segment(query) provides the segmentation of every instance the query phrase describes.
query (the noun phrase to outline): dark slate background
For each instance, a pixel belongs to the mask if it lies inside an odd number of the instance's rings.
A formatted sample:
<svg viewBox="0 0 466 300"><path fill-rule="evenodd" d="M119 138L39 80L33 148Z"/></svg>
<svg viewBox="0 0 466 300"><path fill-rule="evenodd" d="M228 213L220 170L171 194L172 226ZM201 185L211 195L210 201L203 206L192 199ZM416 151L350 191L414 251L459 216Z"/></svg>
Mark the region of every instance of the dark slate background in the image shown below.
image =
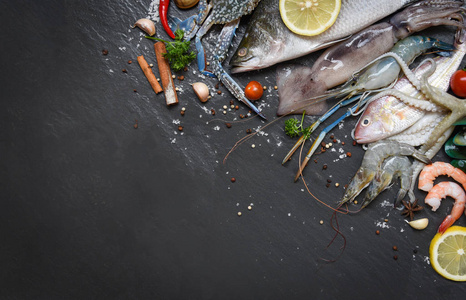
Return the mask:
<svg viewBox="0 0 466 300"><path fill-rule="evenodd" d="M431 224L424 232L409 228L400 212L389 206L396 192L396 187L384 193L363 212L336 217L345 240L339 235L327 249L335 234L331 225L332 211L308 195L302 182L292 183L298 162L297 157L285 166L280 165L282 158L295 141L285 136L281 120L272 124L279 97L275 89L275 68L233 76L244 86L251 80L258 80L268 88L259 104L270 119L265 123L257 118L238 119L249 110L235 100L241 109L222 115L221 110L234 98L220 85L221 95L215 93L217 80L199 76L194 62L187 72L176 73L186 77L184 81L174 80L179 89L179 106L166 108L163 94L155 95L135 61L142 53L150 63L156 63L151 41L146 40L138 29L129 29L136 19L148 16L150 1L57 1L2 0L0 4L1 36L0 183L1 200L0 219L0 299L341 299L461 299L466 293L466 284L451 282L439 276L428 263L428 247L438 225L452 207L449 199L436 214L426 209L415 217L429 217ZM343 194L343 187L357 170L363 155L361 147L352 145L350 132L357 119L351 119L332 132L338 141L333 149L313 158L305 173L310 192L333 207ZM189 84L198 81L207 82L215 96L204 105L196 99ZM248 140L223 161L229 151L248 129L254 130L271 123L262 133ZM432 29L432 35L444 36L451 42L452 29ZM233 42L237 46L249 19L245 17ZM181 12L172 3L169 13L184 16L194 13L196 9ZM214 42L220 27L204 38L204 43ZM340 158L339 150L352 153L351 158ZM311 56L298 61L309 65L316 56ZM167 37L158 23L159 36ZM434 160L446 159L442 151ZM180 116L181 106L186 108L186 115ZM457 224L466 226L465 216ZM183 133L178 131L178 123L184 127ZM216 117L210 114L211 108L217 111ZM233 122L229 129L223 122ZM327 178L333 182L326 188Z"/></svg>

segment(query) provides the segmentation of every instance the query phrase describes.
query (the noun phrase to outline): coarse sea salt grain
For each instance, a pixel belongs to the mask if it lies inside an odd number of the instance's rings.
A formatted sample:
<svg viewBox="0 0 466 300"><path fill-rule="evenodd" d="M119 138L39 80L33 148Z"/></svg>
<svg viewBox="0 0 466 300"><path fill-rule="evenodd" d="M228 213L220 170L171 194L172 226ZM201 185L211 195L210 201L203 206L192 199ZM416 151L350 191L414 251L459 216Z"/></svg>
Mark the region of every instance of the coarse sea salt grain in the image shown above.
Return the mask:
<svg viewBox="0 0 466 300"><path fill-rule="evenodd" d="M376 225L377 227L386 228L390 228L390 227L386 222L382 222L378 221L377 223L376 221Z"/></svg>
<svg viewBox="0 0 466 300"><path fill-rule="evenodd" d="M218 125L213 128L213 129L217 131L221 130L220 129L220 125L219 127Z"/></svg>

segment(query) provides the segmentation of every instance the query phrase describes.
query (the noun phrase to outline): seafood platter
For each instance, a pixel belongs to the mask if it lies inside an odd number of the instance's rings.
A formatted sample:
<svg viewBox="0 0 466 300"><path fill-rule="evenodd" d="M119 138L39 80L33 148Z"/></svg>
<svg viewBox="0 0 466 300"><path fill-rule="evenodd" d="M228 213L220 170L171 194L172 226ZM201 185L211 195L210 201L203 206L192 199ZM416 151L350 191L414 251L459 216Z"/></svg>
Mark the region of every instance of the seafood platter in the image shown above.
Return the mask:
<svg viewBox="0 0 466 300"><path fill-rule="evenodd" d="M463 0L196 0L145 0L61 5L54 3L49 10L27 10L31 20L19 26L34 26L52 13L65 12L66 20L45 21L49 44L37 38L42 59L33 63L63 71L46 78L33 71L38 81L27 79L30 89L7 88L7 96L21 100L6 104L6 131L24 133L31 141L21 144L16 134L5 135L6 167L14 177L8 177L6 225L23 240L31 241L27 251L9 236L5 253L15 258L5 268L13 273L25 266L24 257L44 255L46 263L33 262L26 282L39 282L24 290L22 280L9 279L6 298L67 297L73 281L86 287L75 292L78 298L144 298L157 296L163 299L369 299L465 297L466 289L466 71L466 5ZM35 234L44 238L43 252L34 239ZM19 41L11 47L30 49L31 45ZM7 10L20 13L19 4L8 4ZM71 58L56 52L60 44L64 53L76 52ZM22 49L26 63L36 56ZM16 75L4 81L21 76L22 69L13 64ZM66 268L73 270L68 277L57 276ZM26 106L33 95L42 101ZM40 200L37 205L30 202L35 193ZM22 215L29 204L37 208ZM53 223L54 233L43 233ZM19 155L39 143L29 154ZM51 286L56 280L64 285ZM73 37L64 34L72 29Z"/></svg>

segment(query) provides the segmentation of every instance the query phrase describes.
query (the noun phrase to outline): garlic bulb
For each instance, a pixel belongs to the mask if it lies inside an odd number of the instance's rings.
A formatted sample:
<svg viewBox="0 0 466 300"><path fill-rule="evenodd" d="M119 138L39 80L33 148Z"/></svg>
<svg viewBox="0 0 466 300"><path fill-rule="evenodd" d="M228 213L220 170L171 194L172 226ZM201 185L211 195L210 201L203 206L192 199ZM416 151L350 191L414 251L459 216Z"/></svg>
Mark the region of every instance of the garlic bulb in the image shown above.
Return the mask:
<svg viewBox="0 0 466 300"><path fill-rule="evenodd" d="M156 32L156 30L154 22L152 20L143 18L144 19L140 19L131 27L133 28L138 27L150 36L153 36Z"/></svg>
<svg viewBox="0 0 466 300"><path fill-rule="evenodd" d="M426 228L427 227L429 222L428 218L421 218L423 219L414 220L407 223L413 228L418 230L422 230Z"/></svg>
<svg viewBox="0 0 466 300"><path fill-rule="evenodd" d="M208 100L209 96L210 95L208 86L204 83L200 82L197 82L192 84L193 89L195 93L201 102L205 102Z"/></svg>
<svg viewBox="0 0 466 300"><path fill-rule="evenodd" d="M192 7L196 5L199 1L200 0L174 0L174 1L177 6L178 7L182 9L187 9Z"/></svg>

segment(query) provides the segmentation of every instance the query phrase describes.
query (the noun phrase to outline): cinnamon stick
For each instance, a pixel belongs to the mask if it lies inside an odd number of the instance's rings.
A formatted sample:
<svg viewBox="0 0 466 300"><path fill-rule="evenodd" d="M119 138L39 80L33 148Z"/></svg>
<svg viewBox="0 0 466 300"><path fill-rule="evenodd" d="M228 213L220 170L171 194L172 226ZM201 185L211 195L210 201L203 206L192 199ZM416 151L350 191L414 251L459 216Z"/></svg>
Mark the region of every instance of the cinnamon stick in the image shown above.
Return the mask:
<svg viewBox="0 0 466 300"><path fill-rule="evenodd" d="M178 103L178 100L171 72L170 67L168 60L163 56L166 51L165 44L162 42L158 42L154 44L154 48L155 52L161 80L164 93L166 99L166 103L168 106L173 105Z"/></svg>
<svg viewBox="0 0 466 300"><path fill-rule="evenodd" d="M155 92L157 94L161 92L162 92L162 88L158 82L152 70L143 56L142 55L137 57L137 60L143 72L151 86Z"/></svg>

